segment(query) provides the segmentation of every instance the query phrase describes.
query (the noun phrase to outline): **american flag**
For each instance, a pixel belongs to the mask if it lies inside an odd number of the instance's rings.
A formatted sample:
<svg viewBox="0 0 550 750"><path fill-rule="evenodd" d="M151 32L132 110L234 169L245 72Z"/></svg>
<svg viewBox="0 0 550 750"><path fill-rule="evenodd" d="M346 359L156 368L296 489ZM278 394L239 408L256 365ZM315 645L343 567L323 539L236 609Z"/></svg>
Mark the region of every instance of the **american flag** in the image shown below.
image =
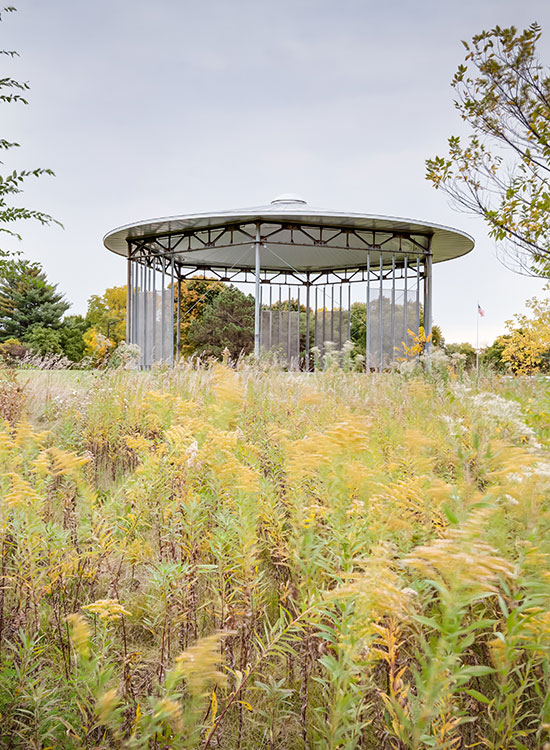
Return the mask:
<svg viewBox="0 0 550 750"><path fill-rule="evenodd" d="M485 314L483 310L478 303L477 306L478 314L482 317L484 317Z"/></svg>

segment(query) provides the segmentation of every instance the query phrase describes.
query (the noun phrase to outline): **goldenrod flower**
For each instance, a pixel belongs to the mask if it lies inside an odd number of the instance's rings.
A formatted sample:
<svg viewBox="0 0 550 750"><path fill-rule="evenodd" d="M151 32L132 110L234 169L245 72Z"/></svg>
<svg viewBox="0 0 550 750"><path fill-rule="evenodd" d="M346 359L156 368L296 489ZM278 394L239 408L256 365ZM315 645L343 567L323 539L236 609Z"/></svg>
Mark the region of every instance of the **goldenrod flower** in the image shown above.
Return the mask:
<svg viewBox="0 0 550 750"><path fill-rule="evenodd" d="M89 643L91 635L90 627L84 617L77 613L68 614L67 618L66 618L70 625L70 632L71 640L76 651L79 656L85 658L89 658L90 648Z"/></svg>
<svg viewBox="0 0 550 750"><path fill-rule="evenodd" d="M218 668L221 658L219 650L220 639L228 633L216 633L200 639L190 648L183 652L177 657L175 670L185 678L189 691L194 695L204 695L208 693L207 685L212 682L224 687L226 683L226 677Z"/></svg>
<svg viewBox="0 0 550 750"><path fill-rule="evenodd" d="M181 705L170 699L164 698L166 699L161 699L156 702L153 716L156 719L163 722L167 722L176 733L183 731L183 714Z"/></svg>
<svg viewBox="0 0 550 750"><path fill-rule="evenodd" d="M91 604L83 606L83 609L98 615L100 619L111 622L121 619L122 615L128 615L132 614L122 606L118 600L112 599L100 599Z"/></svg>
<svg viewBox="0 0 550 750"><path fill-rule="evenodd" d="M117 706L119 702L119 698L117 690L113 688L102 694L96 701L95 709L97 718L100 724L104 724L108 722L111 717L114 710Z"/></svg>

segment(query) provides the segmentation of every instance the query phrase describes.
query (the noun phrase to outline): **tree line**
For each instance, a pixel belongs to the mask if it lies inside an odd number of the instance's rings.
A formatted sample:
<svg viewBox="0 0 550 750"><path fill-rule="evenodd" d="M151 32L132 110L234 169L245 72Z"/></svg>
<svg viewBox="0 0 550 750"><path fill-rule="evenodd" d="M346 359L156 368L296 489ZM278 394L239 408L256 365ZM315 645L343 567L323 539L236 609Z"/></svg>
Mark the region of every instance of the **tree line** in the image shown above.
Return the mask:
<svg viewBox="0 0 550 750"><path fill-rule="evenodd" d="M0 356L5 363L16 366L30 360L40 366L39 358L62 357L74 365L98 367L107 365L119 345L126 340L127 286L115 286L89 298L86 315L68 314L70 304L54 283L50 283L41 264L17 258L5 261L0 278ZM234 356L251 353L254 343L254 298L232 285L201 278L191 278L174 285L174 326L177 322L178 294L180 314L180 355L185 356L199 355L221 359L226 349ZM550 373L550 298L533 298L526 303L531 314L519 314L507 323L507 332L480 352L480 364L502 372L518 374ZM470 343L447 343L440 328L434 325L432 345L458 360L467 370L476 364L476 351ZM356 302L351 305L350 334L354 354L360 358L365 356L366 303ZM305 350L307 308L293 299L281 302L281 309L300 313L301 351ZM404 348L398 333L395 361L404 360L414 336L409 334ZM314 310L310 310L310 348L314 347L313 330ZM375 318L379 308L377 300L370 315ZM420 326L424 322L420 311ZM321 309L317 313L322 316L325 311ZM408 318L414 319L413 310Z"/></svg>
<svg viewBox="0 0 550 750"><path fill-rule="evenodd" d="M89 366L104 366L117 347L126 337L126 318L127 289L124 285L107 288L103 294L89 297L86 315L66 314L71 306L55 284L50 283L41 265L27 260L12 259L5 261L0 277L0 356L12 365L23 361L31 355L48 356L62 356L71 362ZM203 354L219 358L225 348L237 353L248 353L253 347L254 323L254 298L231 285L199 279L189 279L174 287L174 322L178 305L177 296L181 293L180 350L183 355Z"/></svg>
<svg viewBox="0 0 550 750"><path fill-rule="evenodd" d="M550 75L536 53L543 29L535 22L522 31L498 26L474 36L470 42L463 42L466 54L451 83L456 93L455 106L471 132L466 140L451 135L447 155L426 159L426 178L450 197L456 207L481 216L513 270L548 277L550 265ZM72 362L102 363L125 337L126 287L114 287L90 298L86 315L66 315L70 304L47 279L42 267L0 246L0 345L3 358L22 359L27 352L64 356ZM253 298L234 287L191 278L178 288L184 313L180 327L181 352L187 355L199 352L219 357L225 348L245 353L253 348ZM508 331L482 353L481 362L500 370L524 374L550 371L550 300L529 300L530 315L519 315L507 324ZM20 239L17 227L22 220L33 220L45 225L60 223L47 213L16 204L27 180L53 174L48 168L27 168L0 174L0 236ZM0 80L0 104L27 105L29 85L6 73ZM351 308L352 340L359 355L364 341L366 311L357 303ZM462 357L468 367L477 355L470 344L446 344L436 327L432 344ZM6 153L18 148L20 144L10 138L0 138L0 150ZM8 59L18 58L16 50L0 50L0 55ZM16 10L10 6L0 9L0 19Z"/></svg>

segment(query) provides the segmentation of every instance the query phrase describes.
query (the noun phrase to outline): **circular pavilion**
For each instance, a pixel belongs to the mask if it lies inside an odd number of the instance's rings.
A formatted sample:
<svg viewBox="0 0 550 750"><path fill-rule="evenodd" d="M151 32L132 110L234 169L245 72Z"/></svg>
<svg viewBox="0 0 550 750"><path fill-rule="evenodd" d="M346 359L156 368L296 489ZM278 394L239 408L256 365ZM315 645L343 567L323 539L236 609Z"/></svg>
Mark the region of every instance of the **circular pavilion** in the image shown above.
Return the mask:
<svg viewBox="0 0 550 750"><path fill-rule="evenodd" d="M403 341L410 341L410 332L418 332L422 311L425 333L432 332L432 264L459 257L473 250L474 240L466 233L444 226L402 218L319 209L294 194L277 196L269 205L243 209L169 217L127 225L109 232L103 240L108 249L127 258L127 342L140 345L142 367L161 361L174 362L180 351L180 323L187 311L181 309L181 294L175 294L182 282L193 277L253 285L255 302L254 354L274 350L294 368L310 369L313 346L322 352L332 341L331 348L339 351L351 336L353 304L363 302L366 370L381 369L390 365Z"/></svg>

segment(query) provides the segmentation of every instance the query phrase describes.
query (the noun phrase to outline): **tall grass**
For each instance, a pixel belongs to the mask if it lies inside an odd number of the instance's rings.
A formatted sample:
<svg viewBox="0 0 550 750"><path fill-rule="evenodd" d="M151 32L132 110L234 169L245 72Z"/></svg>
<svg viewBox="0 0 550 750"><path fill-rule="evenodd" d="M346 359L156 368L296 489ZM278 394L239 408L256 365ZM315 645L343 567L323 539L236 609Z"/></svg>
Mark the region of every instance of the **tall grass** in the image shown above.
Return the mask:
<svg viewBox="0 0 550 750"><path fill-rule="evenodd" d="M0 382L0 716L0 748L150 748L303 749L538 748L550 739L550 484L548 396L544 382L481 378L479 383L435 367L424 376L358 374L334 370L308 375L190 364L172 372L112 372L68 384L48 373L47 397L38 377L19 385L13 379Z"/></svg>

